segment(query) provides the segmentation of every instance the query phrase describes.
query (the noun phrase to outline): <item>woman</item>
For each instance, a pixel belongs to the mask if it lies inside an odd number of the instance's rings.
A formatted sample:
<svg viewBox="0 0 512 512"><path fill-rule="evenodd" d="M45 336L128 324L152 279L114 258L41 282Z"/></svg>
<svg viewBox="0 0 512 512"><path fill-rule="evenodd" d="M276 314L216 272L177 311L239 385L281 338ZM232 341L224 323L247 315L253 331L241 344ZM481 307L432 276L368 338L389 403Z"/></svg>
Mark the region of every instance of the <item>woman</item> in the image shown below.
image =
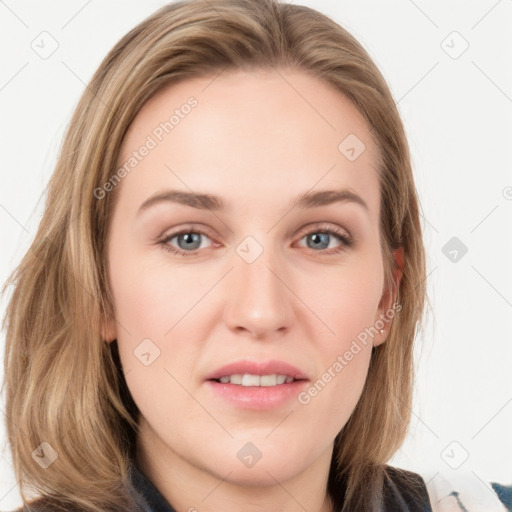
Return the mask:
<svg viewBox="0 0 512 512"><path fill-rule="evenodd" d="M7 429L16 476L34 487L41 498L30 501L21 490L27 510L194 510L431 511L426 484L420 475L386 465L406 436L411 408L413 378L413 343L425 302L425 257L407 140L387 83L360 44L332 20L309 8L270 1L192 0L166 5L123 37L105 58L84 93L72 118L49 189L46 209L34 242L10 281L15 287L6 316L7 336L5 374Z"/></svg>

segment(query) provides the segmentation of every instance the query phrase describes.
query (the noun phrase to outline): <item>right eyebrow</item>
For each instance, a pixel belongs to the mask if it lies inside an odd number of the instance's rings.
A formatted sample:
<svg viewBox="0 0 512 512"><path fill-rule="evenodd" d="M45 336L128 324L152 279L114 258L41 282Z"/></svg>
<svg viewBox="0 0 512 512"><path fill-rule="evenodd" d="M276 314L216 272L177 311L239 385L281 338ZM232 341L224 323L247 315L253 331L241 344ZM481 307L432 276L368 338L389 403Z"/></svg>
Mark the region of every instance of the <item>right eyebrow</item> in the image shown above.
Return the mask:
<svg viewBox="0 0 512 512"><path fill-rule="evenodd" d="M195 208L216 211L223 210L225 207L224 202L218 197L213 195L172 190L168 190L154 195L145 200L139 207L138 213L156 204L163 202L174 202Z"/></svg>

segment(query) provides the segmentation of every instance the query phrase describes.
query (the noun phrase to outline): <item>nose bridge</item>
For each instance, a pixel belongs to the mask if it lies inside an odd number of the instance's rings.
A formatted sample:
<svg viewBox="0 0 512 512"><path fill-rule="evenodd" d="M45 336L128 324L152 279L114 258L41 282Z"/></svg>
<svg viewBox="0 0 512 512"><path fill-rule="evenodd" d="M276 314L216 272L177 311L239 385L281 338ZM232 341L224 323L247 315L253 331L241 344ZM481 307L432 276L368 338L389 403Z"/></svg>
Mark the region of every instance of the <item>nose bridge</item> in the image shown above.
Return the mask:
<svg viewBox="0 0 512 512"><path fill-rule="evenodd" d="M291 318L290 292L285 284L286 278L279 252L270 242L270 237L257 239L252 236L248 236L236 247L234 266L228 288L228 294L226 318L227 323L233 328L244 328L260 336L289 326Z"/></svg>

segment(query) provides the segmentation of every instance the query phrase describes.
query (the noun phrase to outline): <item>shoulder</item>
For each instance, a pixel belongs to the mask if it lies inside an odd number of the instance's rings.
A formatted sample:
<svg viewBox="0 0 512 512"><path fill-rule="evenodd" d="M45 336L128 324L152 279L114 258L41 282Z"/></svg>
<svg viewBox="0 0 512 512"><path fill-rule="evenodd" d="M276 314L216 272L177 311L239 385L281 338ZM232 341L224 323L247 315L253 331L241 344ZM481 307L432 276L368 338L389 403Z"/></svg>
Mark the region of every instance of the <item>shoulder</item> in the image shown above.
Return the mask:
<svg viewBox="0 0 512 512"><path fill-rule="evenodd" d="M424 512L449 512L465 510L492 512L512 512L512 485L505 485L494 482L487 482L473 471L451 472L432 471L419 474L408 470L386 465L383 489L386 510L400 510Z"/></svg>
<svg viewBox="0 0 512 512"><path fill-rule="evenodd" d="M495 482L491 482L490 484L493 490L497 495L500 500L505 506L508 511L512 511L512 485L503 485Z"/></svg>
<svg viewBox="0 0 512 512"><path fill-rule="evenodd" d="M512 511L512 485L504 485L492 482L488 482L472 471L460 471L447 473L438 471L433 471L423 476L428 481L428 490L433 512L447 512L463 510L494 512L501 512Z"/></svg>
<svg viewBox="0 0 512 512"><path fill-rule="evenodd" d="M385 510L401 510L409 512L432 512L432 508L426 483L421 475L412 471L388 465L384 465L384 470L383 495Z"/></svg>

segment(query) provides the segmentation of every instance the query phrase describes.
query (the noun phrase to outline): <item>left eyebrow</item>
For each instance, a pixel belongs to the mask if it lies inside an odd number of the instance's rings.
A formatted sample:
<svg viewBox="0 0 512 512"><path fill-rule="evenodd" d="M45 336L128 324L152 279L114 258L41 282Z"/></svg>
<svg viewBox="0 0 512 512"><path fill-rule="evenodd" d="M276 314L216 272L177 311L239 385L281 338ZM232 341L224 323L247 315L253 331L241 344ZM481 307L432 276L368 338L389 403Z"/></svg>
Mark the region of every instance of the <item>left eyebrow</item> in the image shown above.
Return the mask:
<svg viewBox="0 0 512 512"><path fill-rule="evenodd" d="M328 190L313 192L307 192L298 196L292 205L293 208L297 207L301 209L325 206L337 202L353 202L361 206L368 211L369 209L367 204L360 196L348 189L343 189L339 190Z"/></svg>

